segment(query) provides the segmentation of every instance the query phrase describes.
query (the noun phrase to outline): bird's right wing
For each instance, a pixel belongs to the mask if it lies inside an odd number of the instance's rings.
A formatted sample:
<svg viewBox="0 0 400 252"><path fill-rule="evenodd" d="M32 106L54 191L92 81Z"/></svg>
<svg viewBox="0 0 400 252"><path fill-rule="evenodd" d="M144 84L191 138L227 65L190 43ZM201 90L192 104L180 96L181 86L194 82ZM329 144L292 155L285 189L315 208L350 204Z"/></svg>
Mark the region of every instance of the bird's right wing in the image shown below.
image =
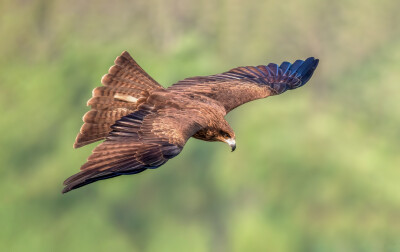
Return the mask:
<svg viewBox="0 0 400 252"><path fill-rule="evenodd" d="M298 60L292 64L288 62L284 62L279 66L273 63L266 65L241 67L235 68L227 72L209 76L188 78L178 82L167 89L173 92L190 95L200 94L206 96L215 100L225 107L226 113L239 106L247 102L273 95L279 95L287 90L297 88L305 84L311 77L318 64L319 60L311 57L304 61Z"/></svg>

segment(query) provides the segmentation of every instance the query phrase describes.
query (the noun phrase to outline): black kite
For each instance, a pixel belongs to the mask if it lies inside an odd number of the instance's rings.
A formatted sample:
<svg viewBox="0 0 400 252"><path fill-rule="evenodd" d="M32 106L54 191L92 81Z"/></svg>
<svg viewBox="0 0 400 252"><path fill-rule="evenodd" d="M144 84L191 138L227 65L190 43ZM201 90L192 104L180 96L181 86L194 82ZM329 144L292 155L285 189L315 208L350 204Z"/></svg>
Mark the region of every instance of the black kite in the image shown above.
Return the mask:
<svg viewBox="0 0 400 252"><path fill-rule="evenodd" d="M136 174L148 169L157 168L180 153L187 140L191 137L207 141L219 141L228 143L233 151L236 147L235 134L224 117L231 110L247 102L266 97L280 94L288 90L297 88L305 84L311 77L318 64L318 60L311 57L304 61L298 60L293 63L283 62L280 66L276 64L242 67L235 68L227 72L209 76L187 78L165 89L148 75L133 59L125 50L115 61L115 65L110 68L108 74L104 75L101 81L103 86L94 88L92 98L87 102L92 109L83 116L84 123L75 141L74 149L103 139L107 139L95 148L85 164L81 167L81 171L64 181L64 193L99 180L115 177L121 175Z"/></svg>

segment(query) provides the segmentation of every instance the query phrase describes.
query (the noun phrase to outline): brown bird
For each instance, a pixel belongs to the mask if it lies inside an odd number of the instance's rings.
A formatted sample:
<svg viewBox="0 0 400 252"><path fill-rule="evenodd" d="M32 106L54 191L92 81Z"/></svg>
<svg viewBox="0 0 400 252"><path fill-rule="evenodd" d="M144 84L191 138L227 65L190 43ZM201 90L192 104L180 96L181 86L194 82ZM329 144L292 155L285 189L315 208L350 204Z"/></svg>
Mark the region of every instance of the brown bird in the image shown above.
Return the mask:
<svg viewBox="0 0 400 252"><path fill-rule="evenodd" d="M116 58L115 63L101 79L102 86L95 88L87 104L92 109L83 116L84 123L75 141L74 149L97 141L105 139L101 144L95 147L87 162L81 167L81 171L65 180L63 193L97 181L123 175L137 174L148 169L157 168L180 153L187 140L191 137L206 141L218 141L227 143L233 152L236 147L235 134L229 124L224 118L228 112L245 103L258 99L280 94L288 90L297 88L305 84L311 77L318 64L318 60L311 57L304 61L298 60L293 63L283 62L280 66L272 63L267 65L239 67L223 73L209 76L187 78L165 89L148 75L134 60L126 51Z"/></svg>

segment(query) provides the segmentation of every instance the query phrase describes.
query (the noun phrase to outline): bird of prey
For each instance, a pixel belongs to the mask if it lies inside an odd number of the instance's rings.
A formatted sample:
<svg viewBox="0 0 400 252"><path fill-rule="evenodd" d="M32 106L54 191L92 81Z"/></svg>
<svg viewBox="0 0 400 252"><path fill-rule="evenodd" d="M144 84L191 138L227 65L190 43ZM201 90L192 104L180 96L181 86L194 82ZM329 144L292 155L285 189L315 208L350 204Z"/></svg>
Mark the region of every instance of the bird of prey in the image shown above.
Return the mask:
<svg viewBox="0 0 400 252"><path fill-rule="evenodd" d="M318 64L319 60L311 57L303 61L299 59L293 63L284 62L280 65L271 63L267 65L239 67L223 73L201 77L191 77L178 82L168 88L164 88L147 74L135 61L126 50L116 58L115 63L101 79L102 86L95 88L92 93L92 97L86 104L92 108L83 117L83 124L74 144L76 148L104 139L106 140L95 147L87 162L81 167L81 171L65 180L63 193L97 181L123 175L137 174L148 169L157 168L179 154L190 137L206 141L218 141L227 143L233 152L236 148L235 133L224 118L226 114L235 108L250 101L274 95L278 95L286 91L300 87L306 83L311 77Z"/></svg>

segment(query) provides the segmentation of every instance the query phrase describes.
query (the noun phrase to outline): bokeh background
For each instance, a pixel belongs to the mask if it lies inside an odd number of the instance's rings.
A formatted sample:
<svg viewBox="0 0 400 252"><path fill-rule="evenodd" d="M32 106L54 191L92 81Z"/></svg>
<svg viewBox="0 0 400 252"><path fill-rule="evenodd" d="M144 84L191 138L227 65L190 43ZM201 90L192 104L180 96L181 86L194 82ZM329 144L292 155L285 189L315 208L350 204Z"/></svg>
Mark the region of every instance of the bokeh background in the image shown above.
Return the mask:
<svg viewBox="0 0 400 252"><path fill-rule="evenodd" d="M0 251L400 251L400 14L400 2L391 0L285 1L200 0L196 1L176 0L122 1L0 0L0 220ZM320 59L320 65L309 83L300 89L247 104L230 113L227 118L236 132L238 148L233 154L225 144L190 140L181 154L159 169L99 182L64 195L60 194L63 180L76 172L85 161L95 144L74 151L72 146L93 88L100 85L100 79L123 50L128 50L143 68L161 84L168 86L186 77L219 73L241 65L256 65L314 56Z"/></svg>

